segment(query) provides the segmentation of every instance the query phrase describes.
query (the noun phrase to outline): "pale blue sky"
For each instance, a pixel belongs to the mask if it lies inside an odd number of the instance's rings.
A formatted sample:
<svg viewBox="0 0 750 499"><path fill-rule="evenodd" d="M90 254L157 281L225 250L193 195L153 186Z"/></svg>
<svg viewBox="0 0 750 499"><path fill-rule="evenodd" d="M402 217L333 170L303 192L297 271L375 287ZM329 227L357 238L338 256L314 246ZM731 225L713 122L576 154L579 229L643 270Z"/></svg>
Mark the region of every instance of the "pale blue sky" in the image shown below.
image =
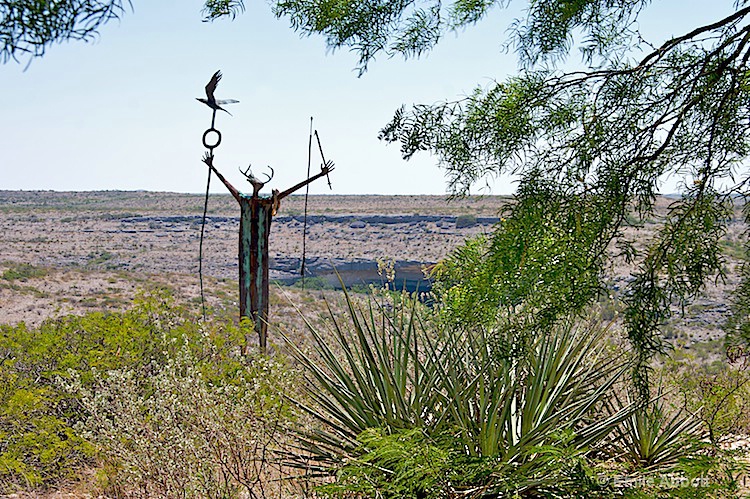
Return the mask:
<svg viewBox="0 0 750 499"><path fill-rule="evenodd" d="M401 104L429 103L460 98L477 86L505 78L516 70L516 56L501 52L508 25L520 11L500 11L456 36L448 35L433 52L419 60L379 57L363 77L357 78L355 55L345 51L327 52L322 38L299 38L284 19L276 20L265 3L248 1L246 12L233 21L201 23L201 0L133 0L135 11L104 27L95 43L72 42L54 46L24 72L25 63L0 65L0 189L204 191L206 175L200 136L210 124L211 111L194 99L204 96L204 86L216 69L225 73L216 97L241 100L230 107L233 117L220 113L216 122L224 137L214 163L238 188L250 190L237 168L252 163L259 174L269 163L277 173L270 187L284 189L305 178L309 119L314 116L326 157L337 164L332 176L334 194L444 194L446 178L427 153L404 163L396 144L388 145L377 140L377 133ZM657 0L640 19L643 30L656 43L700 24L716 20L731 9L731 0ZM510 180L495 181L493 193L511 193L514 187ZM325 181L319 181L310 192L329 193ZM224 192L216 181L212 192Z"/></svg>

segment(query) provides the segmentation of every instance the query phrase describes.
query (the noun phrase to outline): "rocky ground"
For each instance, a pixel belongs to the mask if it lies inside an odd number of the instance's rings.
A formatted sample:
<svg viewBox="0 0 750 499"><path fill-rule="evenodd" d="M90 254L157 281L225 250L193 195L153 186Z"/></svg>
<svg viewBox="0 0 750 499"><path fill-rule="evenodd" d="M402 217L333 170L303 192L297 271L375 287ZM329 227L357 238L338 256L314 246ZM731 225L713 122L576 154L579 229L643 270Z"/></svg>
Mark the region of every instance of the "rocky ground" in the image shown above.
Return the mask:
<svg viewBox="0 0 750 499"><path fill-rule="evenodd" d="M25 322L32 325L59 314L127 308L138 291L160 286L170 288L180 300L200 303L199 260L203 196L168 193L132 192L103 192L77 193L0 191L0 323ZM498 197L474 198L449 204L440 196L311 196L305 246L307 275L318 275L305 283L307 288L271 286L271 321L278 317L285 329L302 327L295 307L322 314L326 307L318 297L323 293L333 299L335 294L316 289L338 281L333 269L338 270L349 284L381 280L377 273L377 259L396 262L398 280L422 278L422 265L438 261L469 236L489 230L506 199ZM211 196L205 230L202 262L206 300L215 309L236 316L237 300L238 207L229 195ZM270 240L272 280L286 284L298 280L303 246L304 198L292 196L285 200L273 223Z"/></svg>
<svg viewBox="0 0 750 499"><path fill-rule="evenodd" d="M81 193L0 191L0 277L0 323L25 322L35 324L60 313L80 313L91 310L127 307L137 290L156 285L168 287L185 299L199 301L199 259L203 195L144 192L91 192ZM333 269L340 272L349 285L379 280L377 260L396 263L396 281L416 283L422 275L422 266L439 261L467 237L491 230L508 198L495 196L475 197L448 202L441 196L310 196L305 249L308 272L320 278L311 282L316 286L337 281ZM238 207L230 195L211 195L205 229L202 265L210 304L226 308L229 314L236 303ZM721 335L720 326L728 314L726 290L734 286L744 227L736 216L724 241L728 269L726 282L719 281L681 315L667 334L688 347L694 343L718 341ZM292 196L284 202L273 223L270 242L271 278L286 285L298 279L303 247L304 197ZM613 301L628 282L630 269L617 263L611 270ZM275 288L272 306L281 307L283 293L301 293L297 288ZM645 227L643 234L629 234L637 239L652 233L656 222ZM660 199L662 210L670 200Z"/></svg>
<svg viewBox="0 0 750 499"><path fill-rule="evenodd" d="M2 260L22 262L51 267L138 271L154 273L193 273L197 271L203 200L201 196L164 193L90 193L0 192L0 228L3 246ZM427 196L370 196L362 198L347 196L314 196L310 198L306 252L308 260L343 264L354 261L374 261L379 258L425 262L436 262L468 236L487 230L496 219L505 198L493 197L447 204L444 198ZM229 196L214 196L210 201L204 237L204 272L215 277L234 277L237 273L238 208ZM285 277L302 257L303 198L293 197L283 204L272 226L270 252L276 277ZM456 228L456 217L479 217L479 224Z"/></svg>

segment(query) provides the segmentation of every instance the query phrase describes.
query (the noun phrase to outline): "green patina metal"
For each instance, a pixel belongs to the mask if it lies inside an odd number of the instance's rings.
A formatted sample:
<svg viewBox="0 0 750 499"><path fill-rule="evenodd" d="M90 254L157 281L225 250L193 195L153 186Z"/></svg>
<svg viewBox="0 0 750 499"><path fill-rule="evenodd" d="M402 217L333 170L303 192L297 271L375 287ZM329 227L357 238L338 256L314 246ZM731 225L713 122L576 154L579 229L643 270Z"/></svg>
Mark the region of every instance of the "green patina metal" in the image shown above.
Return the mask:
<svg viewBox="0 0 750 499"><path fill-rule="evenodd" d="M251 319L259 336L260 349L265 351L266 345L268 309L269 303L269 237L274 205L274 196L250 196L241 193L238 200L241 208L239 254L240 282L240 315Z"/></svg>
<svg viewBox="0 0 750 499"><path fill-rule="evenodd" d="M207 154L203 160L222 182L239 204L241 209L239 243L239 267L240 317L246 317L251 320L258 335L260 351L265 352L267 343L267 331L269 312L269 238L272 219L279 207L282 199L319 178L326 176L333 170L333 164L328 162L323 165L319 173L282 192L273 189L271 196L261 195L260 190L271 177L265 182L261 182L246 171L245 176L253 186L253 195L240 193L213 165L213 155Z"/></svg>
<svg viewBox="0 0 750 499"><path fill-rule="evenodd" d="M251 196L240 192L213 166L214 150L221 144L221 133L215 128L216 114L218 110L228 112L221 105L239 102L233 99L217 100L213 94L222 76L221 71L216 71L205 88L206 98L196 98L212 109L211 127L203 133L202 143L208 151L202 160L210 169L206 191L206 203L204 207L204 223L206 214L211 176L210 172L215 173L239 204L241 209L239 243L239 264L240 320L244 317L251 320L258 335L261 353L266 350L269 309L269 237L272 220L278 209L282 199L317 179L328 175L333 169L333 163L323 160L320 173L303 181L284 191L273 190L271 196L260 195L260 190L273 178L273 168L265 183L252 175L249 167L242 173L254 188ZM199 270L201 278L201 297L203 297L202 271ZM245 351L250 342L246 339ZM201 256L202 252L202 231L201 233Z"/></svg>

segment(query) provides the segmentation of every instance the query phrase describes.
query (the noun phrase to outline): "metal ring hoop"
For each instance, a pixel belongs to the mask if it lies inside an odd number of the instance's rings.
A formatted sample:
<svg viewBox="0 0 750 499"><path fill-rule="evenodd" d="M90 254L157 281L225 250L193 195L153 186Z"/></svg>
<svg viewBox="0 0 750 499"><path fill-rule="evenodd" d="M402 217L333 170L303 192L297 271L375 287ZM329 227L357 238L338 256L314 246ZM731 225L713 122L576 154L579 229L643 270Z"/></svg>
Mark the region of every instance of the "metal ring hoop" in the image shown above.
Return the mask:
<svg viewBox="0 0 750 499"><path fill-rule="evenodd" d="M203 135L202 140L204 147L208 149L213 149L219 146L221 142L222 137L220 131L212 127L205 131ZM212 145L208 144L207 140L208 136L211 132L215 132L217 134L217 138L216 143Z"/></svg>

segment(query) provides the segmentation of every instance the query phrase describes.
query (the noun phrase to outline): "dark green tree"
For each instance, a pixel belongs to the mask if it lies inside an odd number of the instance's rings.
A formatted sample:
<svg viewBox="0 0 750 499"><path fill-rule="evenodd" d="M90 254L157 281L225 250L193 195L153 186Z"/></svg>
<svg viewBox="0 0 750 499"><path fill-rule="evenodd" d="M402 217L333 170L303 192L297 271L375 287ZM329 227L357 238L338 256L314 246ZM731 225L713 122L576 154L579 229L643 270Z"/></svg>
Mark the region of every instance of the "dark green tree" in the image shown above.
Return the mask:
<svg viewBox="0 0 750 499"><path fill-rule="evenodd" d="M109 21L120 19L127 10L133 8L131 0L10 0L0 2L0 62L4 63L21 58L43 56L50 45L70 40L90 41L97 36L100 28ZM242 2L237 0L206 0L203 9L204 20L209 21L224 17L234 17L244 10Z"/></svg>
<svg viewBox="0 0 750 499"><path fill-rule="evenodd" d="M474 91L469 97L453 102L400 108L381 132L382 140L399 143L406 160L421 150L432 152L446 172L453 195L467 194L470 187L495 175L516 174L520 179L516 201L485 243L470 242L439 269L440 289L460 315L472 314L475 321L500 319L512 344L549 326L559 318L582 311L602 292L605 266L615 245L637 268L625 294L625 325L638 357L637 382L645 391L647 367L651 356L665 348L659 330L673 310L698 295L709 278L723 276L719 238L724 234L734 196L747 193L742 163L748 154L748 107L750 95L750 7L745 0L736 1L734 13L654 46L639 33L637 21L650 2L645 0L529 0L524 18L513 21L507 46L516 50L522 67L517 75ZM359 54L360 73L378 54L417 56L429 51L447 33L481 21L491 9L505 8L511 2L499 0L414 1L276 0L275 14L289 18L294 28L305 34L322 34L331 48L347 47ZM682 197L674 202L655 237L636 246L623 238L624 229L654 215L660 179L669 173L683 178ZM580 48L586 69L569 73L558 69L574 47ZM732 329L744 332L744 313ZM747 293L738 293L738 308Z"/></svg>

